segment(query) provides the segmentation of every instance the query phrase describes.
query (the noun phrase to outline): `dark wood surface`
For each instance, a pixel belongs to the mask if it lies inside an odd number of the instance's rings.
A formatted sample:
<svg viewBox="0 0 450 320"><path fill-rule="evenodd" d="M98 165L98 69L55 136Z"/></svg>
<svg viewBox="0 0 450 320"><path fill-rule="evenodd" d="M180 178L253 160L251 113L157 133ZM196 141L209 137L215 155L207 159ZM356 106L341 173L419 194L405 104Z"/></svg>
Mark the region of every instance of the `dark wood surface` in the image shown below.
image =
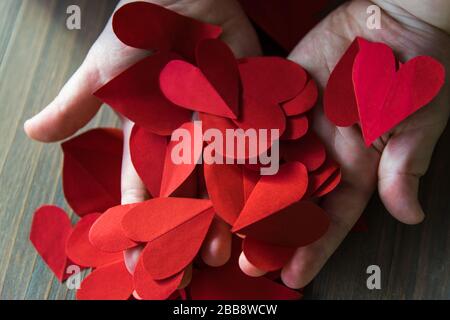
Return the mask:
<svg viewBox="0 0 450 320"><path fill-rule="evenodd" d="M43 203L56 204L68 210L61 189L61 153L58 145L44 145L28 140L23 132L22 123L47 104L57 93L59 89L82 61L88 49L102 29L114 6L114 0L0 0L0 299L72 299L75 294L54 278L28 241L29 230L33 211ZM422 180L420 197L427 214L425 222L418 226L403 226L390 217L378 199L374 197L366 211L370 229L368 233L358 233L350 234L316 279L306 290L306 299L450 299L450 171L448 167L450 160L450 133L448 129L442 138L436 151L429 172ZM66 9L70 4L79 4L82 10L82 31L68 31L65 25ZM366 286L366 267L373 264L380 265L382 284L381 290L368 290ZM89 127L118 125L115 115L104 107L91 123Z"/></svg>

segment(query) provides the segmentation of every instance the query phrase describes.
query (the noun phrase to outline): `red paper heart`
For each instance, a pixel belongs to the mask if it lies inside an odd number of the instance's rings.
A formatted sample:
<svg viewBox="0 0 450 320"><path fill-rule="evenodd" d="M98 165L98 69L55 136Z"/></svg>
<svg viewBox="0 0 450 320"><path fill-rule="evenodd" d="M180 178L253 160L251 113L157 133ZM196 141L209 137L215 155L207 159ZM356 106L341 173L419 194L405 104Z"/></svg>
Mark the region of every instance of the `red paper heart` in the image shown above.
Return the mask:
<svg viewBox="0 0 450 320"><path fill-rule="evenodd" d="M208 231L214 217L214 211L212 208L202 212L196 216L148 243L142 253L143 264L150 275L154 280L160 280L168 278L182 271L192 262L199 251Z"/></svg>
<svg viewBox="0 0 450 320"><path fill-rule="evenodd" d="M316 84L314 80L310 79L303 90L298 96L291 100L283 104L282 103L282 107L287 116L293 116L302 114L307 112L313 108L317 101L318 97L318 89Z"/></svg>
<svg viewBox="0 0 450 320"><path fill-rule="evenodd" d="M131 239L140 242L148 242L156 239L160 237L211 208L211 201L207 200L183 198L174 198L157 198L146 201L139 204L125 215L122 220L122 226L126 235Z"/></svg>
<svg viewBox="0 0 450 320"><path fill-rule="evenodd" d="M174 104L190 110L208 113L229 118L236 118L233 112L213 86L200 69L189 63L179 60L175 60L168 63L162 71L160 75L160 87L165 96Z"/></svg>
<svg viewBox="0 0 450 320"><path fill-rule="evenodd" d="M39 254L58 279L63 282L70 274L66 273L67 266L71 264L67 258L65 249L67 240L69 238L72 228L70 220L66 213L61 209L55 206L43 206L34 213L30 236L30 240Z"/></svg>
<svg viewBox="0 0 450 320"><path fill-rule="evenodd" d="M298 247L305 246L317 240L324 235L328 228L329 224L329 217L322 209L312 202L306 201L301 201L295 203L288 207L274 214L254 222L238 228L234 228L233 231L273 245L291 247Z"/></svg>
<svg viewBox="0 0 450 320"><path fill-rule="evenodd" d="M299 115L301 116L294 116L287 118L287 125L286 130L282 136L281 137L282 140L294 140L302 138L307 132L309 128L309 122L307 117L303 115Z"/></svg>
<svg viewBox="0 0 450 320"><path fill-rule="evenodd" d="M137 245L137 243L133 241L126 236L121 224L123 217L129 213L134 208L138 206L138 204L129 204L127 205L122 205L111 208L104 213L92 226L89 233L89 241L97 248L106 252L119 252L133 247Z"/></svg>
<svg viewBox="0 0 450 320"><path fill-rule="evenodd" d="M154 134L136 125L134 125L130 138L130 153L133 165L148 190L153 197L158 197L160 193L163 169L164 169L164 160L168 142L166 137Z"/></svg>
<svg viewBox="0 0 450 320"><path fill-rule="evenodd" d="M204 166L204 173L208 194L212 202L217 215L230 225L234 223L244 205L244 190L242 167L232 164L213 164L209 165L205 163Z"/></svg>
<svg viewBox="0 0 450 320"><path fill-rule="evenodd" d="M254 188L233 227L232 231L236 232L273 214L287 207L293 203L300 200L306 192L308 183L308 176L307 171L304 165L298 162L291 162L281 166L277 174L272 176L262 176ZM268 197L268 194L275 194L277 197Z"/></svg>
<svg viewBox="0 0 450 320"><path fill-rule="evenodd" d="M126 44L133 47L143 49L154 51L156 49L160 51L168 51L173 50L192 60L194 59L195 49L198 42L204 39L215 38L219 37L222 28L210 24L206 24L179 14L152 3L142 2L134 2L123 6L114 14L113 21L113 27L114 31L120 40Z"/></svg>
<svg viewBox="0 0 450 320"><path fill-rule="evenodd" d="M202 72L220 95L231 111L235 119L239 114L240 82L240 75L237 62L231 49L222 41L217 39L202 40L197 47L196 54L197 63Z"/></svg>
<svg viewBox="0 0 450 320"><path fill-rule="evenodd" d="M249 169L245 168L243 170L243 182L244 196L245 202L247 201L250 196L251 193L254 189L260 178L260 177L259 173Z"/></svg>
<svg viewBox="0 0 450 320"><path fill-rule="evenodd" d="M239 269L238 262L238 258L241 251L241 246L238 240L235 239L232 257L227 264L221 267L213 268L207 268L199 270L194 270L193 277L190 287L190 292L192 300L286 300L296 300L300 298L299 293L264 277L255 278L246 275Z"/></svg>
<svg viewBox="0 0 450 320"><path fill-rule="evenodd" d="M324 195L330 192L339 184L341 176L339 165L331 158L327 158L324 164L318 169L314 171L309 174L309 181L307 195L313 197L319 197Z"/></svg>
<svg viewBox="0 0 450 320"><path fill-rule="evenodd" d="M133 290L133 279L131 274L127 270L123 261L124 260L104 266L98 268L86 277L81 284L80 288L77 292L76 296L78 300L126 300L130 297Z"/></svg>
<svg viewBox="0 0 450 320"><path fill-rule="evenodd" d="M253 239L250 237L246 237L243 242L243 251L245 256L250 263L261 270L268 272L275 271L281 269L292 257L296 250L296 248L284 247L268 244L264 242Z"/></svg>
<svg viewBox="0 0 450 320"><path fill-rule="evenodd" d="M445 82L445 69L439 62L430 57L422 56L411 59L407 63L401 64L398 71L396 71L396 61L392 49L383 44L365 42L360 48L360 52L355 59L353 70L353 81L363 136L367 146L412 114L429 103L439 92Z"/></svg>
<svg viewBox="0 0 450 320"><path fill-rule="evenodd" d="M307 74L303 68L294 62L278 57L251 57L251 58L240 59L239 68L245 96L268 103L281 103L292 99L298 95L305 86L307 78Z"/></svg>
<svg viewBox="0 0 450 320"><path fill-rule="evenodd" d="M184 123L190 121L192 112L188 110L178 107L165 98L159 87L159 75L164 66L171 60L179 57L173 54L157 53L140 61L109 82L93 94L118 112L134 122L141 127L156 134L163 135L170 135L172 131Z"/></svg>
<svg viewBox="0 0 450 320"><path fill-rule="evenodd" d="M287 141L282 144L280 148L280 152L282 157L287 161L297 161L303 163L307 167L308 171L313 171L319 168L324 162L326 158L326 152L324 147L319 137L313 132L309 131L305 136L300 139L292 141Z"/></svg>
<svg viewBox="0 0 450 320"><path fill-rule="evenodd" d="M330 75L324 95L324 110L327 117L331 122L338 126L344 127L352 125L359 121L358 109L353 86L353 66L355 58L359 51L360 44L366 40L360 38L356 38L354 41L337 64Z"/></svg>
<svg viewBox="0 0 450 320"><path fill-rule="evenodd" d="M97 267L115 262L123 259L123 255L122 252L112 253L103 252L92 245L89 240L89 232L92 226L101 215L98 213L94 213L85 216L76 224L67 241L66 248L67 256L74 262L81 266L88 267Z"/></svg>
<svg viewBox="0 0 450 320"><path fill-rule="evenodd" d="M177 289L181 283L185 272L181 272L167 279L157 281L152 278L146 270L144 266L142 256L137 263L136 269L133 276L134 283L134 287L137 293L141 299L148 300L164 300L169 298Z"/></svg>
<svg viewBox="0 0 450 320"><path fill-rule="evenodd" d="M116 129L93 129L67 141L62 144L62 148L64 153L63 176L63 186L65 198L77 215L81 216L95 212L102 212L111 207L120 204L121 197L120 180L120 176L122 160L123 137L121 131Z"/></svg>

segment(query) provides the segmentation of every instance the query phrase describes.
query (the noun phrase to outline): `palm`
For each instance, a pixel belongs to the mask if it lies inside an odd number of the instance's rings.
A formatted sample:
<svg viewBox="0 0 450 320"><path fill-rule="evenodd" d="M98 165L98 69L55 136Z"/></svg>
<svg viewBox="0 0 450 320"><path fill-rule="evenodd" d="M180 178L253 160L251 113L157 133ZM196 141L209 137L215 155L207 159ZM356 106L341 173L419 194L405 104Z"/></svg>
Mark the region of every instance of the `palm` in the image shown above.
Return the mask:
<svg viewBox="0 0 450 320"><path fill-rule="evenodd" d="M323 206L330 215L332 223L328 232L322 239L309 246L299 249L292 260L282 271L283 280L292 287L303 287L313 278L350 230L361 214L377 185L377 175L380 196L389 211L401 221L408 223L417 223L423 219L422 210L417 200L418 178L425 173L435 144L445 127L450 112L442 94L432 104L409 118L390 132L379 139L369 149L364 145L359 128L355 126L347 128L338 128L328 121L320 105L314 115L315 129L325 143L328 150L342 166L342 183L334 192L324 199ZM446 62L445 47L441 51L434 49L436 39L430 39L430 34L425 38L423 33L404 27L385 13L382 17L383 30L369 30L366 26L366 8L373 3L367 1L354 1L345 4L332 13L310 32L293 51L289 58L305 67L316 80L323 91L333 68L357 35L369 40L383 42L389 45L405 60L421 54L434 55ZM445 38L439 31L435 31L435 36ZM404 43L414 44L406 48Z"/></svg>

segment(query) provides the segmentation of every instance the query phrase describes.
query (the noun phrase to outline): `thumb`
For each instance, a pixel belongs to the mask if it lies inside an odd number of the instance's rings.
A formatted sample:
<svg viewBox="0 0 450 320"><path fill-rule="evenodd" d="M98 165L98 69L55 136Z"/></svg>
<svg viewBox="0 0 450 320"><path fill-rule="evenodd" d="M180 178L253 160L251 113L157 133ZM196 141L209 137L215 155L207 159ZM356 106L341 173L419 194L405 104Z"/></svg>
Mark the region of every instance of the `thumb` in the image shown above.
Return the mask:
<svg viewBox="0 0 450 320"><path fill-rule="evenodd" d="M435 145L440 135L438 132L428 132L425 130L413 130L415 131L402 132L390 138L382 154L378 173L379 177L378 188L381 199L387 209L395 218L404 223L409 224L416 224L422 222L425 216L424 212L418 200L419 180L427 171Z"/></svg>

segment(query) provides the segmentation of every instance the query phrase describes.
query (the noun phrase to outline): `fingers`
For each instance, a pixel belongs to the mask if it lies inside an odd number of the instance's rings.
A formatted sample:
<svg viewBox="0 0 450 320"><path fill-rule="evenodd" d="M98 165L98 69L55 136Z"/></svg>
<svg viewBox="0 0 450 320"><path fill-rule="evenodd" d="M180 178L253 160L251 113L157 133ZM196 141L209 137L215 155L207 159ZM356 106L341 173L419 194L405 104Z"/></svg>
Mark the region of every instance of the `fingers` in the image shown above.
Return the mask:
<svg viewBox="0 0 450 320"><path fill-rule="evenodd" d="M434 148L439 136L437 132L427 133L426 130L414 130L412 131L402 132L391 137L383 151L380 163L378 175L379 175L378 188L381 199L387 209L395 218L404 223L409 224L416 224L422 222L425 216L418 199L419 180L425 173L429 165Z"/></svg>
<svg viewBox="0 0 450 320"><path fill-rule="evenodd" d="M53 142L67 138L89 122L89 121L97 112L102 103L92 95L93 89L97 82L98 77L92 65L88 62L84 62L81 66L70 79L58 95L48 106L35 116L25 122L24 127L26 134L33 139L44 142Z"/></svg>
<svg viewBox="0 0 450 320"><path fill-rule="evenodd" d="M288 287L296 289L305 287L317 274L331 255L337 248L359 218L371 196L372 191L362 191L357 188L342 183L334 192L327 196L323 202L322 206L326 212L330 215L331 222L328 230L324 236L317 241L307 246L299 248L296 252L293 257L282 270L281 276L283 281Z"/></svg>
<svg viewBox="0 0 450 320"><path fill-rule="evenodd" d="M201 250L201 256L205 263L212 267L216 267L224 265L230 258L231 255L232 237L230 230L230 228L226 223L219 219L215 219L212 224L206 238Z"/></svg>

